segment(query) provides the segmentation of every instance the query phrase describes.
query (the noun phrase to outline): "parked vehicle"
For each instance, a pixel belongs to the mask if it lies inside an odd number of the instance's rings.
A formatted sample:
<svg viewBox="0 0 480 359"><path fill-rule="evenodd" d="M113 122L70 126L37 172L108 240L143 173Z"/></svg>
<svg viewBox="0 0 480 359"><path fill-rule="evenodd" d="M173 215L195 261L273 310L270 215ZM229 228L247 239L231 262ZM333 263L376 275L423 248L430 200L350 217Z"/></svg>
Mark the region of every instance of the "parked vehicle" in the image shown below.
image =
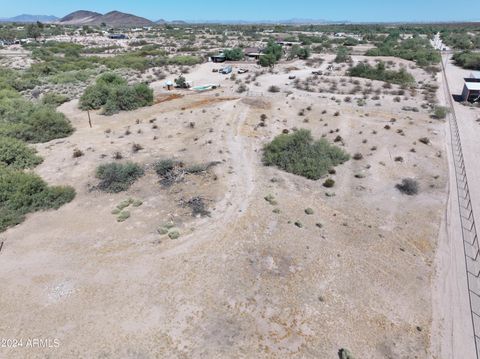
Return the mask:
<svg viewBox="0 0 480 359"><path fill-rule="evenodd" d="M227 67L222 68L220 72L223 74L229 74L231 73L233 69L232 70L232 66L225 66Z"/></svg>
<svg viewBox="0 0 480 359"><path fill-rule="evenodd" d="M239 74L247 73L249 70L244 68L240 68L238 71L238 75Z"/></svg>

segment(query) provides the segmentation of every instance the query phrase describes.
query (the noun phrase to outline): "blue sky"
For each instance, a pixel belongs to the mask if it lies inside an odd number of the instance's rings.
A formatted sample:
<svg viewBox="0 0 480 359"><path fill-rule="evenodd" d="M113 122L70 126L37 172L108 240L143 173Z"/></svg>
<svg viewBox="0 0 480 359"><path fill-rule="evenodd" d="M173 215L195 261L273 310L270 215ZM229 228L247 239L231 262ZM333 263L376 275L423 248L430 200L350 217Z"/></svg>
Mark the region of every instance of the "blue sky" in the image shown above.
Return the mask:
<svg viewBox="0 0 480 359"><path fill-rule="evenodd" d="M381 0L240 0L235 2L227 0L87 0L76 1L61 0L0 0L0 17L9 17L25 13L39 15L53 15L61 17L76 10L90 10L103 13L113 10L128 12L154 20L162 18L168 20L280 20L296 18L308 19L343 20L362 22L406 21L451 21L480 20L480 0L399 0L393 1Z"/></svg>

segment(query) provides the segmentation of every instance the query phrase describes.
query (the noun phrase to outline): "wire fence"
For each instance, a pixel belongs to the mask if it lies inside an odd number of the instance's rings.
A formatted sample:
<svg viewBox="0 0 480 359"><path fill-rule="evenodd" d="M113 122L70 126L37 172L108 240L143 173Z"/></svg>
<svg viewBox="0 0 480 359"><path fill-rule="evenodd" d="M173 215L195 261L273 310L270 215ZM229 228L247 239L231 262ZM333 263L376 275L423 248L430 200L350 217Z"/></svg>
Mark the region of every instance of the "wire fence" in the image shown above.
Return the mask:
<svg viewBox="0 0 480 359"><path fill-rule="evenodd" d="M466 265L466 275L473 331L476 355L477 359L480 359L480 256L480 250L471 198L469 188L458 123L450 90L445 70L446 64L442 62L442 67L445 84L445 94L450 108L449 121L451 137L452 151L455 169L460 220L461 220L463 245Z"/></svg>

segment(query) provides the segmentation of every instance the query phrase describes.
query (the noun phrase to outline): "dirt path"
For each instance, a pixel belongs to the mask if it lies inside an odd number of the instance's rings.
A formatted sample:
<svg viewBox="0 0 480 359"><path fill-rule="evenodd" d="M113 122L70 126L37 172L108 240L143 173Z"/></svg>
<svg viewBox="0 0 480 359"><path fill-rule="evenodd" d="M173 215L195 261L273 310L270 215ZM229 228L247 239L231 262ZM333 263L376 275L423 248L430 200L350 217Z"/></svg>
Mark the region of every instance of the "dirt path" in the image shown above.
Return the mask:
<svg viewBox="0 0 480 359"><path fill-rule="evenodd" d="M203 220L199 227L203 228L190 235L196 239L192 241L185 237L183 244L163 253L164 256L168 256L177 255L184 252L194 246L208 240L213 240L219 237L228 237L235 228L235 224L241 219L242 215L249 207L253 193L255 189L255 171L254 166L256 161L253 146L252 140L242 134L242 129L245 125L246 118L248 113L248 107L237 102L233 103L229 102L222 105L222 112L230 114L227 123L225 141L228 147L229 159L233 176L228 176L228 188L230 189L223 199L217 205L217 215Z"/></svg>

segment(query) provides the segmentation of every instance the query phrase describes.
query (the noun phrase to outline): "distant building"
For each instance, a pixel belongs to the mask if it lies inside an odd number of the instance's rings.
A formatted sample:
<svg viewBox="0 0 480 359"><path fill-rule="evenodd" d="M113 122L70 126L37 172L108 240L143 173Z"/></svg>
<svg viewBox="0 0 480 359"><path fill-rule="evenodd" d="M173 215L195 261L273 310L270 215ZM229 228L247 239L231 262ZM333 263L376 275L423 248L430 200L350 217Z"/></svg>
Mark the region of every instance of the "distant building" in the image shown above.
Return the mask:
<svg viewBox="0 0 480 359"><path fill-rule="evenodd" d="M468 101L469 102L480 102L480 72L474 72L470 74L470 77L463 79L465 80L464 87L462 93L461 100L464 102Z"/></svg>
<svg viewBox="0 0 480 359"><path fill-rule="evenodd" d="M244 51L245 56L250 59L254 59L258 60L262 54L261 50L258 48L252 47L248 47L250 48L245 48Z"/></svg>

